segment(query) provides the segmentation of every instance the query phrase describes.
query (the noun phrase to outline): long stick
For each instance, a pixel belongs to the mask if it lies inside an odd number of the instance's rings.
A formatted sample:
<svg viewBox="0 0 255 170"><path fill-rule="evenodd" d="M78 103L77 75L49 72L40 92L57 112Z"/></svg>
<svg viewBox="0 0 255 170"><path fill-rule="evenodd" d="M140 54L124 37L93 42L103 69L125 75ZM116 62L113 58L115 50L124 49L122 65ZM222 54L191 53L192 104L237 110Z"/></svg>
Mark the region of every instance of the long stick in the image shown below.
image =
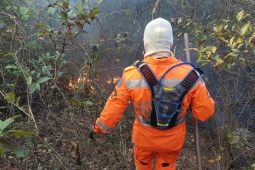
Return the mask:
<svg viewBox="0 0 255 170"><path fill-rule="evenodd" d="M197 162L198 170L202 170L202 162L200 150L200 146L199 133L197 120L193 115L193 120L194 136L195 140L196 152ZM187 62L190 62L190 54L188 48L189 48L188 35L186 32L184 35L184 38L186 57Z"/></svg>

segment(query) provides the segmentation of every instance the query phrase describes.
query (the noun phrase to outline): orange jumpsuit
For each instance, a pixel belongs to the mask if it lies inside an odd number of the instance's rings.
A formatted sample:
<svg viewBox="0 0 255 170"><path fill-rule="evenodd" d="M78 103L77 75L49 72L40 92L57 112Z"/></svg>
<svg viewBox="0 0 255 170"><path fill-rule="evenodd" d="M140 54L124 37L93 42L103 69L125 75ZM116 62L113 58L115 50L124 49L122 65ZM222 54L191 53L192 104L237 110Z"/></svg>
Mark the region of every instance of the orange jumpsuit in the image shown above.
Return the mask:
<svg viewBox="0 0 255 170"><path fill-rule="evenodd" d="M94 133L109 133L120 119L131 98L135 112L135 120L133 126L133 131L132 138L134 145L134 152L135 166L140 170L152 170L152 160L154 155L156 158L156 170L172 170L176 169L176 161L184 143L186 130L186 121L180 121L181 120L186 117L187 108L191 105L193 116L200 121L205 121L213 115L214 109L214 101L210 96L202 79L199 79L184 98L180 112L177 119L181 122L180 124L170 129L164 130L160 130L150 126L143 122L143 117L149 114L151 107L151 98L150 89L146 82L134 66L129 66L124 71L122 78L108 99L104 108L96 122L94 128ZM156 59L149 56L142 60L147 63L153 71L155 75L158 79L162 76L167 69L181 61L176 59L174 56L167 58ZM161 83L167 87L172 87L180 83L191 70L191 65L181 65L174 68L166 74Z"/></svg>

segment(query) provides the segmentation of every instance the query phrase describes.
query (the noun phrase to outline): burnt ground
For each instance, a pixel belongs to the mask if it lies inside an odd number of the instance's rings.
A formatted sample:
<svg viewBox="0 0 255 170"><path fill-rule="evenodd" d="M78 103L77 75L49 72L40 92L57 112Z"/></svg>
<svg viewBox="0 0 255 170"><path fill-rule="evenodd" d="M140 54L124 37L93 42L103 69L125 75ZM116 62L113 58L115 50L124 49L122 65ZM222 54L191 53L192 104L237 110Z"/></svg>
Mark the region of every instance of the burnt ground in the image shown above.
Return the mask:
<svg viewBox="0 0 255 170"><path fill-rule="evenodd" d="M133 159L131 138L133 117L132 111L126 111L118 125L114 129L111 134L107 135L101 134L95 136L96 142L88 138L88 132L90 125L92 125L98 115L79 111L74 112L70 111L66 112L55 112L51 114L45 113L37 117L37 124L39 128L39 136L26 137L9 139L24 149L28 149L28 156L25 158L17 158L12 153L8 153L0 158L0 170L35 170L55 169L62 170L66 169L81 170L121 170L119 169L131 170L135 169L133 165ZM201 127L200 133L200 140L203 165L203 169L207 170L224 169L229 169L226 163L230 157L228 153L228 149L224 146L225 141L219 141L219 138L212 131ZM187 132L185 144L177 163L177 170L196 170L196 155L193 132L193 128L191 122L191 116L189 116L187 122ZM247 146L242 150L248 150L245 156L246 162L242 163L239 159L243 160L243 155L237 152L238 157L232 162L236 164L231 168L240 170L244 167L251 167L251 160L254 160L254 152L249 151L253 146ZM18 120L14 126L17 129L23 129L27 127L25 130L34 129L34 126L26 121Z"/></svg>

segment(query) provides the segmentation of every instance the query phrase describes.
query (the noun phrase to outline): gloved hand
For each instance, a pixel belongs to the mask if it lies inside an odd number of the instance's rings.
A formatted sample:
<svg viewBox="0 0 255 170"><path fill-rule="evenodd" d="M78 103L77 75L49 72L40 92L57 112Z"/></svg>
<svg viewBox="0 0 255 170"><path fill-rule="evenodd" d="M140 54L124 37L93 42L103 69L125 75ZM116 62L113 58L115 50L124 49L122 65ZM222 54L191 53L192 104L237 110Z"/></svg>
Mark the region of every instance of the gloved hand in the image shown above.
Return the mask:
<svg viewBox="0 0 255 170"><path fill-rule="evenodd" d="M94 126L92 126L89 131L88 137L93 140L95 140L94 135L93 137L94 131Z"/></svg>

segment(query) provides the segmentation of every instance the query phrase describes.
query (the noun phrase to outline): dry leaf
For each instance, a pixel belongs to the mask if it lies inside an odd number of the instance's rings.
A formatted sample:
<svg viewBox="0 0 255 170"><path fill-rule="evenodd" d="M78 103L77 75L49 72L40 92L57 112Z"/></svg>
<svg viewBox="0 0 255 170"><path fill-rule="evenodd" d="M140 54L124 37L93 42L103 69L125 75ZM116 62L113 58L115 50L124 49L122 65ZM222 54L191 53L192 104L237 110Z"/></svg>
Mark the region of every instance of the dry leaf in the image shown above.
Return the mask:
<svg viewBox="0 0 255 170"><path fill-rule="evenodd" d="M209 159L208 162L213 163L216 161L212 159Z"/></svg>
<svg viewBox="0 0 255 170"><path fill-rule="evenodd" d="M83 28L83 26L80 22L76 22L75 25L80 28Z"/></svg>
<svg viewBox="0 0 255 170"><path fill-rule="evenodd" d="M220 155L216 157L218 158L216 159L221 160L221 156Z"/></svg>

